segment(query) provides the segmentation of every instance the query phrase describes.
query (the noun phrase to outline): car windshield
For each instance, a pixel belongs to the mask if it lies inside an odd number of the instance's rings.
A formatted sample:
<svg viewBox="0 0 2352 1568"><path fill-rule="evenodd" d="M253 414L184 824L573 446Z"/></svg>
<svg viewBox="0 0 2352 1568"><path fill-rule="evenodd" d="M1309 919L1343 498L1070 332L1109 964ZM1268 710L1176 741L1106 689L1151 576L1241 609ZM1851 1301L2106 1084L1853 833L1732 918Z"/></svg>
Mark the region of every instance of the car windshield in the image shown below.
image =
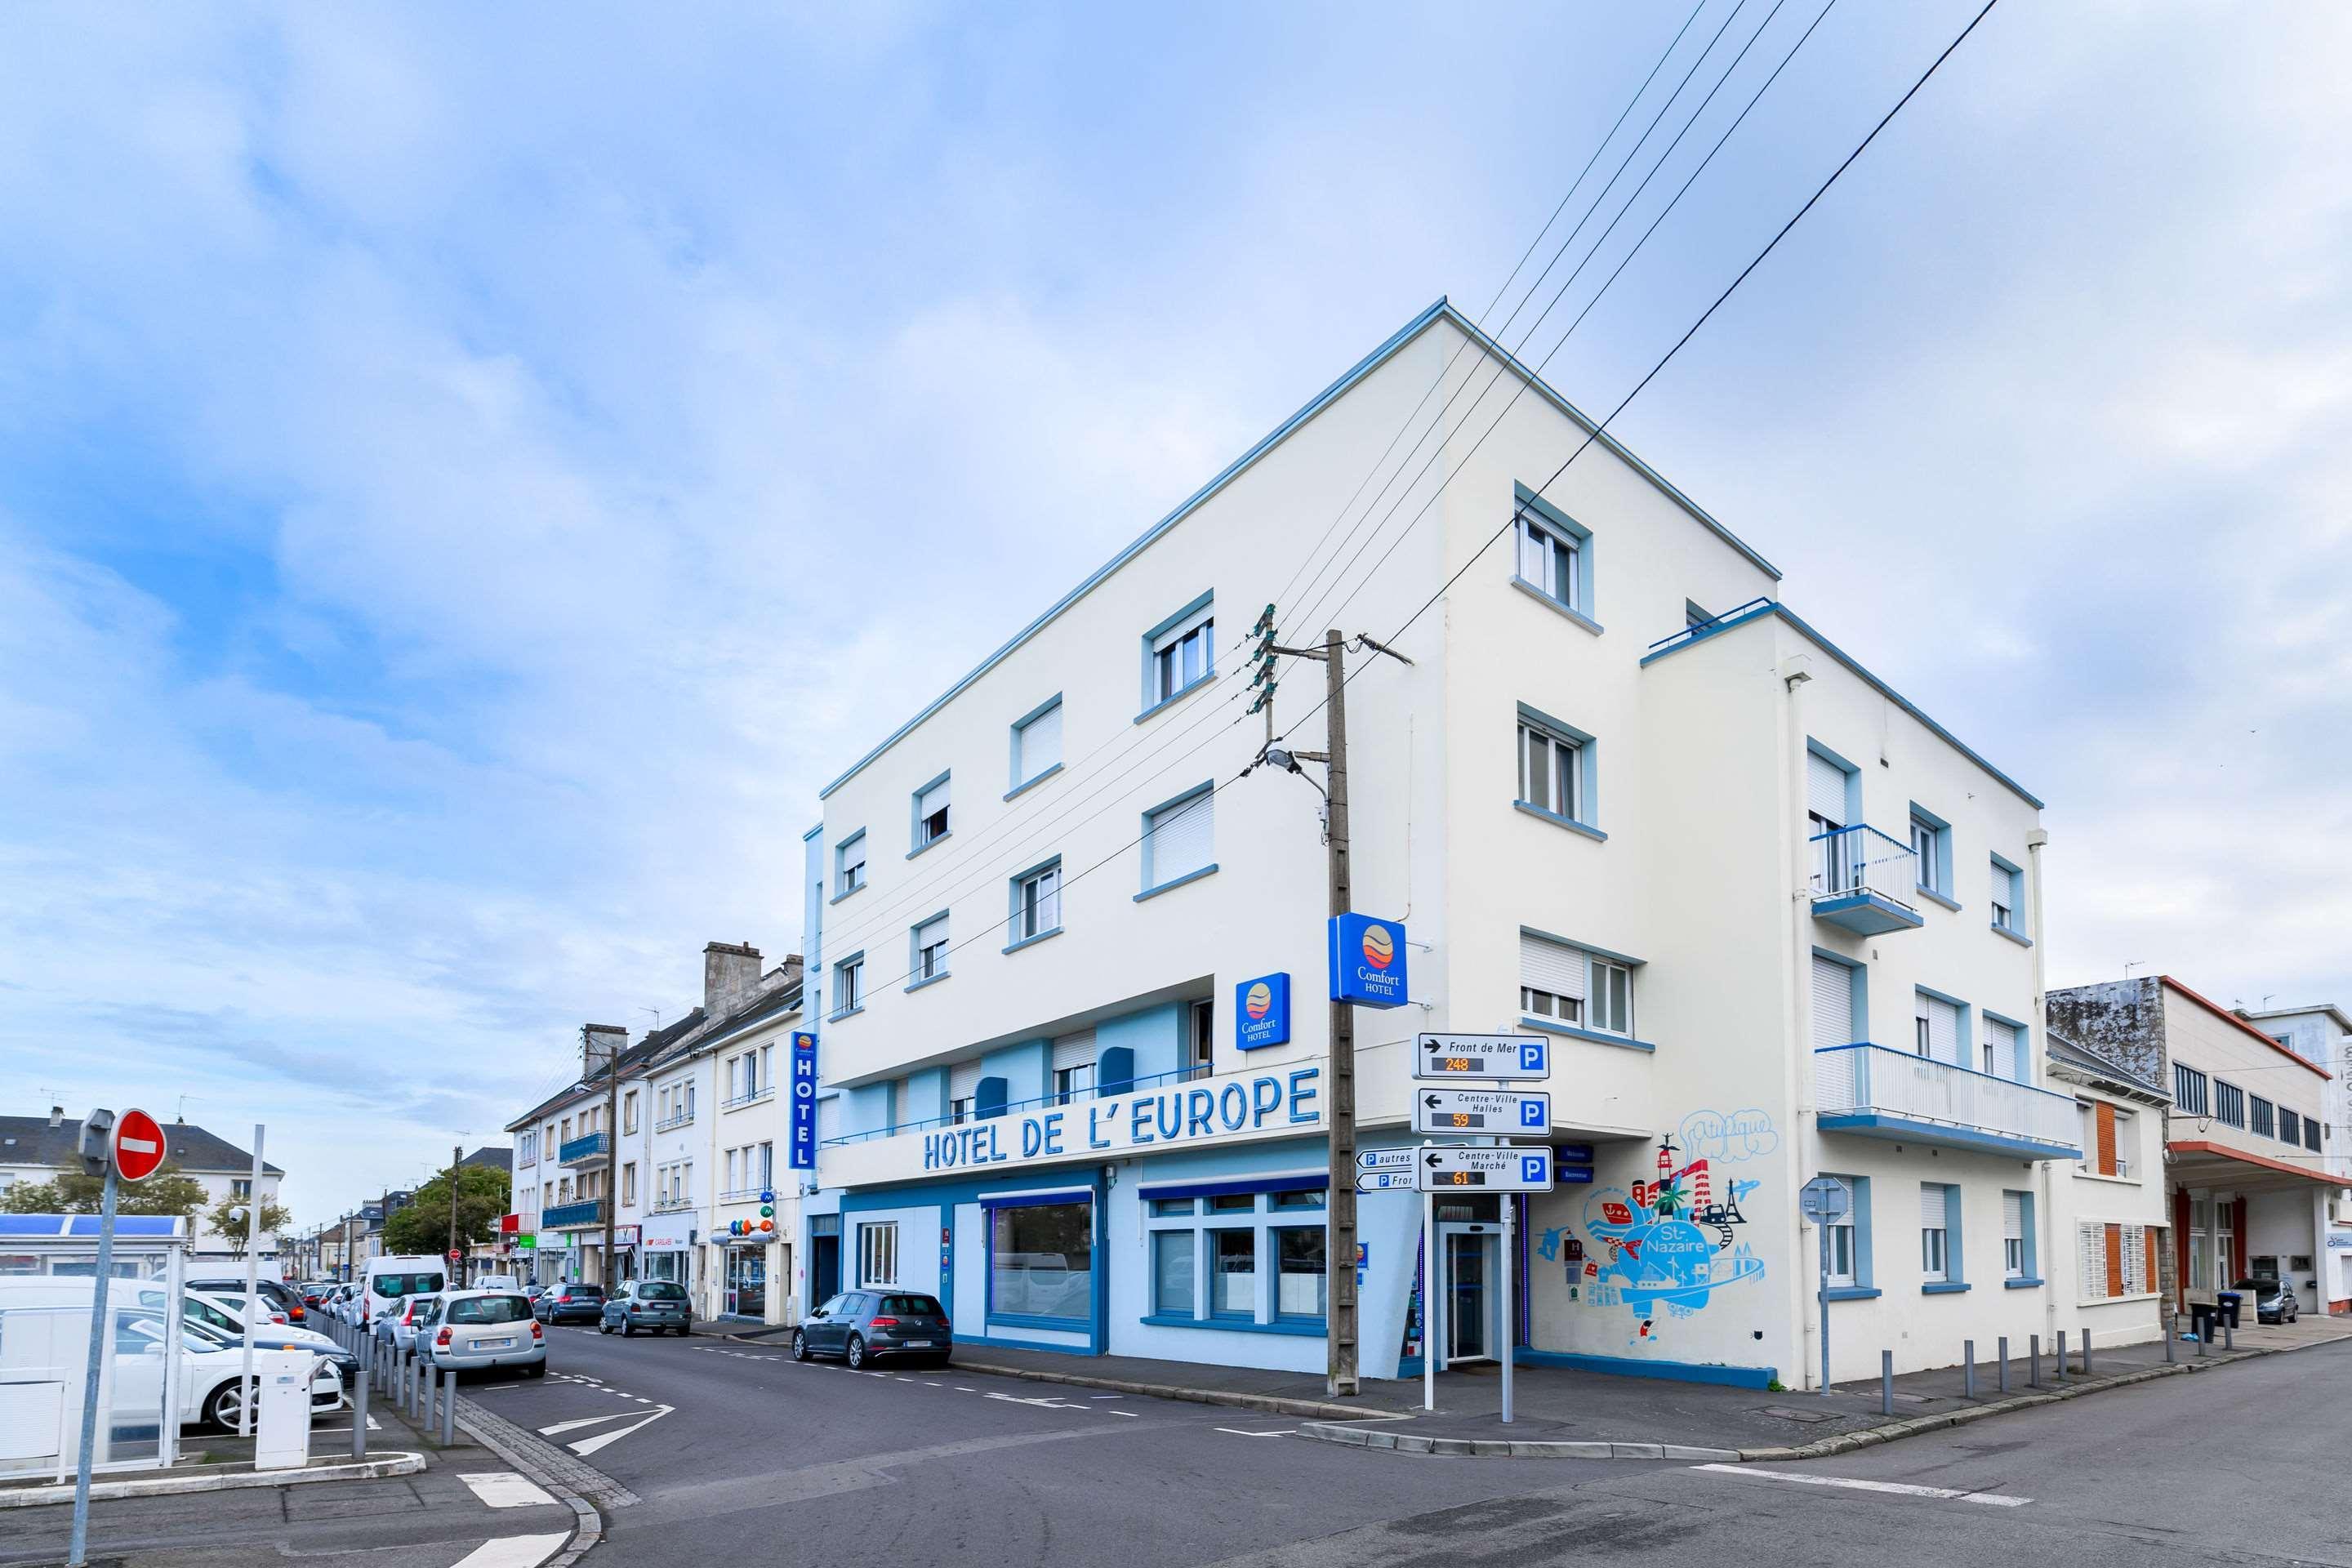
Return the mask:
<svg viewBox="0 0 2352 1568"><path fill-rule="evenodd" d="M436 1294L444 1289L444 1277L438 1272L421 1273L387 1273L374 1277L370 1283L370 1289L380 1297L395 1298L407 1295Z"/></svg>
<svg viewBox="0 0 2352 1568"><path fill-rule="evenodd" d="M452 1324L489 1324L524 1321L530 1317L530 1303L520 1295L461 1298L448 1303L446 1320Z"/></svg>
<svg viewBox="0 0 2352 1568"><path fill-rule="evenodd" d="M569 1298L589 1299L599 1298L603 1293L601 1286L593 1284L574 1284L563 1288L562 1294Z"/></svg>
<svg viewBox="0 0 2352 1568"><path fill-rule="evenodd" d="M943 1309L934 1298L923 1295L895 1295L883 1298L880 1311L888 1314L919 1317L942 1315Z"/></svg>
<svg viewBox="0 0 2352 1568"><path fill-rule="evenodd" d="M2280 1289L2281 1281L2274 1278L2246 1278L2237 1281L2229 1288L2233 1290L2266 1293L2274 1293Z"/></svg>
<svg viewBox="0 0 2352 1568"><path fill-rule="evenodd" d="M673 1282L656 1281L640 1285L638 1293L642 1300L663 1301L684 1301L687 1298L686 1293L680 1286Z"/></svg>

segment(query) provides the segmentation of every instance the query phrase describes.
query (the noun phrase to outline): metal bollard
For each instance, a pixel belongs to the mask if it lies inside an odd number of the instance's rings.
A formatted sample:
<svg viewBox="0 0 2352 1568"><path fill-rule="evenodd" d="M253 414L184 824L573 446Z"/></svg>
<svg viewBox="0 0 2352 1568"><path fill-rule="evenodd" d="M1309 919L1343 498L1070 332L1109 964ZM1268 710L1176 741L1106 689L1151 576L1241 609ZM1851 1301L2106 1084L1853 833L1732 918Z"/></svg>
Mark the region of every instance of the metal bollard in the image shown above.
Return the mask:
<svg viewBox="0 0 2352 1568"><path fill-rule="evenodd" d="M1891 1416L1895 1412L1895 1403L1891 1350L1882 1350L1882 1413Z"/></svg>
<svg viewBox="0 0 2352 1568"><path fill-rule="evenodd" d="M1973 1339L1964 1341L1964 1396L1973 1400L1976 1396L1976 1377Z"/></svg>
<svg viewBox="0 0 2352 1568"><path fill-rule="evenodd" d="M354 1459L365 1458L369 1398L369 1376L362 1367L354 1376L352 1392L352 1455Z"/></svg>
<svg viewBox="0 0 2352 1568"><path fill-rule="evenodd" d="M2041 1347L2040 1335L2036 1333L2029 1336L2029 1385L2037 1388L2041 1386Z"/></svg>
<svg viewBox="0 0 2352 1568"><path fill-rule="evenodd" d="M2056 1337L2056 1354L2054 1360L2054 1380L2063 1385L2067 1376L2067 1335L2065 1331L2058 1331Z"/></svg>
<svg viewBox="0 0 2352 1568"><path fill-rule="evenodd" d="M2093 1352L2091 1331L2084 1330L2081 1336L2082 1340L2081 1361L2083 1375L2087 1378L2093 1375Z"/></svg>
<svg viewBox="0 0 2352 1568"><path fill-rule="evenodd" d="M2179 1315L2176 1313L2163 1315L2160 1321L2163 1331L2165 1361L2168 1365L2176 1361L2176 1349L2179 1325Z"/></svg>
<svg viewBox="0 0 2352 1568"><path fill-rule="evenodd" d="M421 1426L430 1423L431 1413L430 1405L431 1393L431 1365L421 1355L412 1357L416 1381L415 1413Z"/></svg>
<svg viewBox="0 0 2352 1568"><path fill-rule="evenodd" d="M2009 1361L2008 1340L2005 1335L1997 1340L1999 1364L1998 1390L2004 1394L2009 1391Z"/></svg>
<svg viewBox="0 0 2352 1568"><path fill-rule="evenodd" d="M2210 1338L2210 1329L2197 1332L2198 1354L2200 1359L2208 1355L2208 1344Z"/></svg>
<svg viewBox="0 0 2352 1568"><path fill-rule="evenodd" d="M444 1373L441 1412L440 1438L443 1447L454 1447L456 1440L456 1406L457 1373L454 1367Z"/></svg>
<svg viewBox="0 0 2352 1568"><path fill-rule="evenodd" d="M2223 1342L2225 1351L2234 1351L2234 1325L2228 1323L2225 1319L2223 1322Z"/></svg>

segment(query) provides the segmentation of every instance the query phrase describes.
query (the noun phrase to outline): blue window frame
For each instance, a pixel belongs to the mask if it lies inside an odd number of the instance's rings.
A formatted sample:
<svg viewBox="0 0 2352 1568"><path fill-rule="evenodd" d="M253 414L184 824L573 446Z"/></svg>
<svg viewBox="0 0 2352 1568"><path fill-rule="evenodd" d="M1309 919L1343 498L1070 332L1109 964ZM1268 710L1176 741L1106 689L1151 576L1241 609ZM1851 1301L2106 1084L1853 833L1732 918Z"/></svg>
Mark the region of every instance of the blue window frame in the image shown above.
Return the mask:
<svg viewBox="0 0 2352 1568"><path fill-rule="evenodd" d="M1871 1184L1867 1177L1840 1173L1823 1173L1828 1178L1844 1185L1850 1199L1847 1215L1828 1227L1830 1248L1829 1294L1832 1300L1856 1299L1879 1295L1874 1284L1871 1215Z"/></svg>
<svg viewBox="0 0 2352 1568"><path fill-rule="evenodd" d="M1095 1243L1092 1195L1065 1193L985 1202L989 1225L987 1319L992 1323L1083 1331L1092 1326Z"/></svg>
<svg viewBox="0 0 2352 1568"><path fill-rule="evenodd" d="M833 967L833 1007L828 1018L836 1019L862 1010L865 1004L865 955L862 950L835 962Z"/></svg>
<svg viewBox="0 0 2352 1568"><path fill-rule="evenodd" d="M1214 679L1213 590L1202 594L1143 634L1141 709L1136 719L1139 723Z"/></svg>
<svg viewBox="0 0 2352 1568"><path fill-rule="evenodd" d="M1990 925L1993 930L2021 940L2030 937L2023 901L2024 878L2021 868L1996 853L1990 858L1991 910Z"/></svg>
<svg viewBox="0 0 2352 1568"><path fill-rule="evenodd" d="M867 882L866 832L862 827L839 841L835 849L835 901L863 889Z"/></svg>
<svg viewBox="0 0 2352 1568"><path fill-rule="evenodd" d="M1517 795L1514 804L1526 813L1597 838L1607 838L1598 825L1598 742L1592 735L1521 701L1517 706Z"/></svg>
<svg viewBox="0 0 2352 1568"><path fill-rule="evenodd" d="M1010 734L1010 784L1004 798L1008 801L1063 770L1063 694L1057 693L1012 723Z"/></svg>
<svg viewBox="0 0 2352 1568"><path fill-rule="evenodd" d="M904 989L910 991L949 977L950 947L949 910L943 910L919 921L910 928L908 983Z"/></svg>
<svg viewBox="0 0 2352 1568"><path fill-rule="evenodd" d="M1137 902L1218 870L1213 856L1213 812L1215 784L1212 779L1142 812L1141 862L1141 890L1135 896Z"/></svg>
<svg viewBox="0 0 2352 1568"><path fill-rule="evenodd" d="M2036 1272L2038 1247L2034 1193L2023 1190L2003 1191L2003 1271L2005 1287L2012 1289L2038 1286L2042 1282Z"/></svg>
<svg viewBox="0 0 2352 1568"><path fill-rule="evenodd" d="M1915 879L1917 889L1946 908L1957 910L1960 907L1953 879L1951 827L1948 822L1914 801L1909 807L1909 840L1915 858Z"/></svg>
<svg viewBox="0 0 2352 1568"><path fill-rule="evenodd" d="M950 773L944 772L914 792L910 797L910 848L907 857L911 859L950 835Z"/></svg>
<svg viewBox="0 0 2352 1568"><path fill-rule="evenodd" d="M1142 1192L1150 1253L1151 1304L1144 1321L1157 1326L1220 1328L1278 1333L1321 1333L1328 1306L1327 1229L1322 1216L1328 1177L1317 1173L1144 1188Z"/></svg>
<svg viewBox="0 0 2352 1568"><path fill-rule="evenodd" d="M1594 544L1591 531L1521 483L1515 484L1513 584L1594 634L1603 629L1594 617L1593 566Z"/></svg>

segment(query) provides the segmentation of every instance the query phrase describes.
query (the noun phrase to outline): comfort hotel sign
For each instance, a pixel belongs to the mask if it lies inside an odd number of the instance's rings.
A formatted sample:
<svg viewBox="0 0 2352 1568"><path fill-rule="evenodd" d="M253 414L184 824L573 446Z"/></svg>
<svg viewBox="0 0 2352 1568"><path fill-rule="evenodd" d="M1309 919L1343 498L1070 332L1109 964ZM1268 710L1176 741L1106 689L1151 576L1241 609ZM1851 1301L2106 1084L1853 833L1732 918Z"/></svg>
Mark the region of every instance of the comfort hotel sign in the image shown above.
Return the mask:
<svg viewBox="0 0 2352 1568"><path fill-rule="evenodd" d="M922 1173L937 1173L1061 1159L1136 1154L1279 1132L1309 1131L1321 1127L1319 1066L1307 1066L1155 1089L995 1117L919 1134ZM897 1138L864 1146L876 1149L908 1143L911 1138ZM852 1164L859 1145L835 1150Z"/></svg>

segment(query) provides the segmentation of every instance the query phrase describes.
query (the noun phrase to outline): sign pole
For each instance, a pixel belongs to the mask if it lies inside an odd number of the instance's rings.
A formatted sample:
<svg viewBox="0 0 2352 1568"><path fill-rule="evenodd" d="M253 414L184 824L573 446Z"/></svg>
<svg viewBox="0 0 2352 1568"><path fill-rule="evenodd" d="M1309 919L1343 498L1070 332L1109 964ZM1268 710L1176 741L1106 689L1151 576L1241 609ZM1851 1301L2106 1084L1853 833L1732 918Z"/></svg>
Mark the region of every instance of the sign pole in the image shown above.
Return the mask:
<svg viewBox="0 0 2352 1568"><path fill-rule="evenodd" d="M100 1239L93 1289L93 1304L86 1368L68 1568L81 1568L86 1562L90 1480L99 1415L100 1373L107 1341L105 1331L118 1200L118 1174L111 1156L106 1162L103 1178Z"/></svg>
<svg viewBox="0 0 2352 1568"><path fill-rule="evenodd" d="M1424 1380L1424 1411L1434 1412L1434 1382L1437 1351L1435 1315L1438 1292L1438 1263L1434 1219L1434 1192L1426 1190L1422 1193L1423 1201L1423 1315Z"/></svg>
<svg viewBox="0 0 2352 1568"><path fill-rule="evenodd" d="M1514 1344L1516 1326L1516 1300L1513 1279L1517 1194L1507 1192L1498 1194L1502 1211L1501 1254L1501 1423L1514 1423Z"/></svg>
<svg viewBox="0 0 2352 1568"><path fill-rule="evenodd" d="M252 1436L256 1390L253 1362L258 1310L257 1274L258 1224L262 1197L263 1146L264 1126L256 1124L251 1175L247 1201L247 1229L241 1362L241 1385L243 1392L237 1429L240 1436Z"/></svg>
<svg viewBox="0 0 2352 1568"><path fill-rule="evenodd" d="M1818 1289L1821 1350L1821 1394L1826 1398L1831 1393L1829 1327L1830 1323L1828 1285L1830 1268L1830 1224L1824 1219L1817 1224L1820 1238L1820 1262Z"/></svg>

